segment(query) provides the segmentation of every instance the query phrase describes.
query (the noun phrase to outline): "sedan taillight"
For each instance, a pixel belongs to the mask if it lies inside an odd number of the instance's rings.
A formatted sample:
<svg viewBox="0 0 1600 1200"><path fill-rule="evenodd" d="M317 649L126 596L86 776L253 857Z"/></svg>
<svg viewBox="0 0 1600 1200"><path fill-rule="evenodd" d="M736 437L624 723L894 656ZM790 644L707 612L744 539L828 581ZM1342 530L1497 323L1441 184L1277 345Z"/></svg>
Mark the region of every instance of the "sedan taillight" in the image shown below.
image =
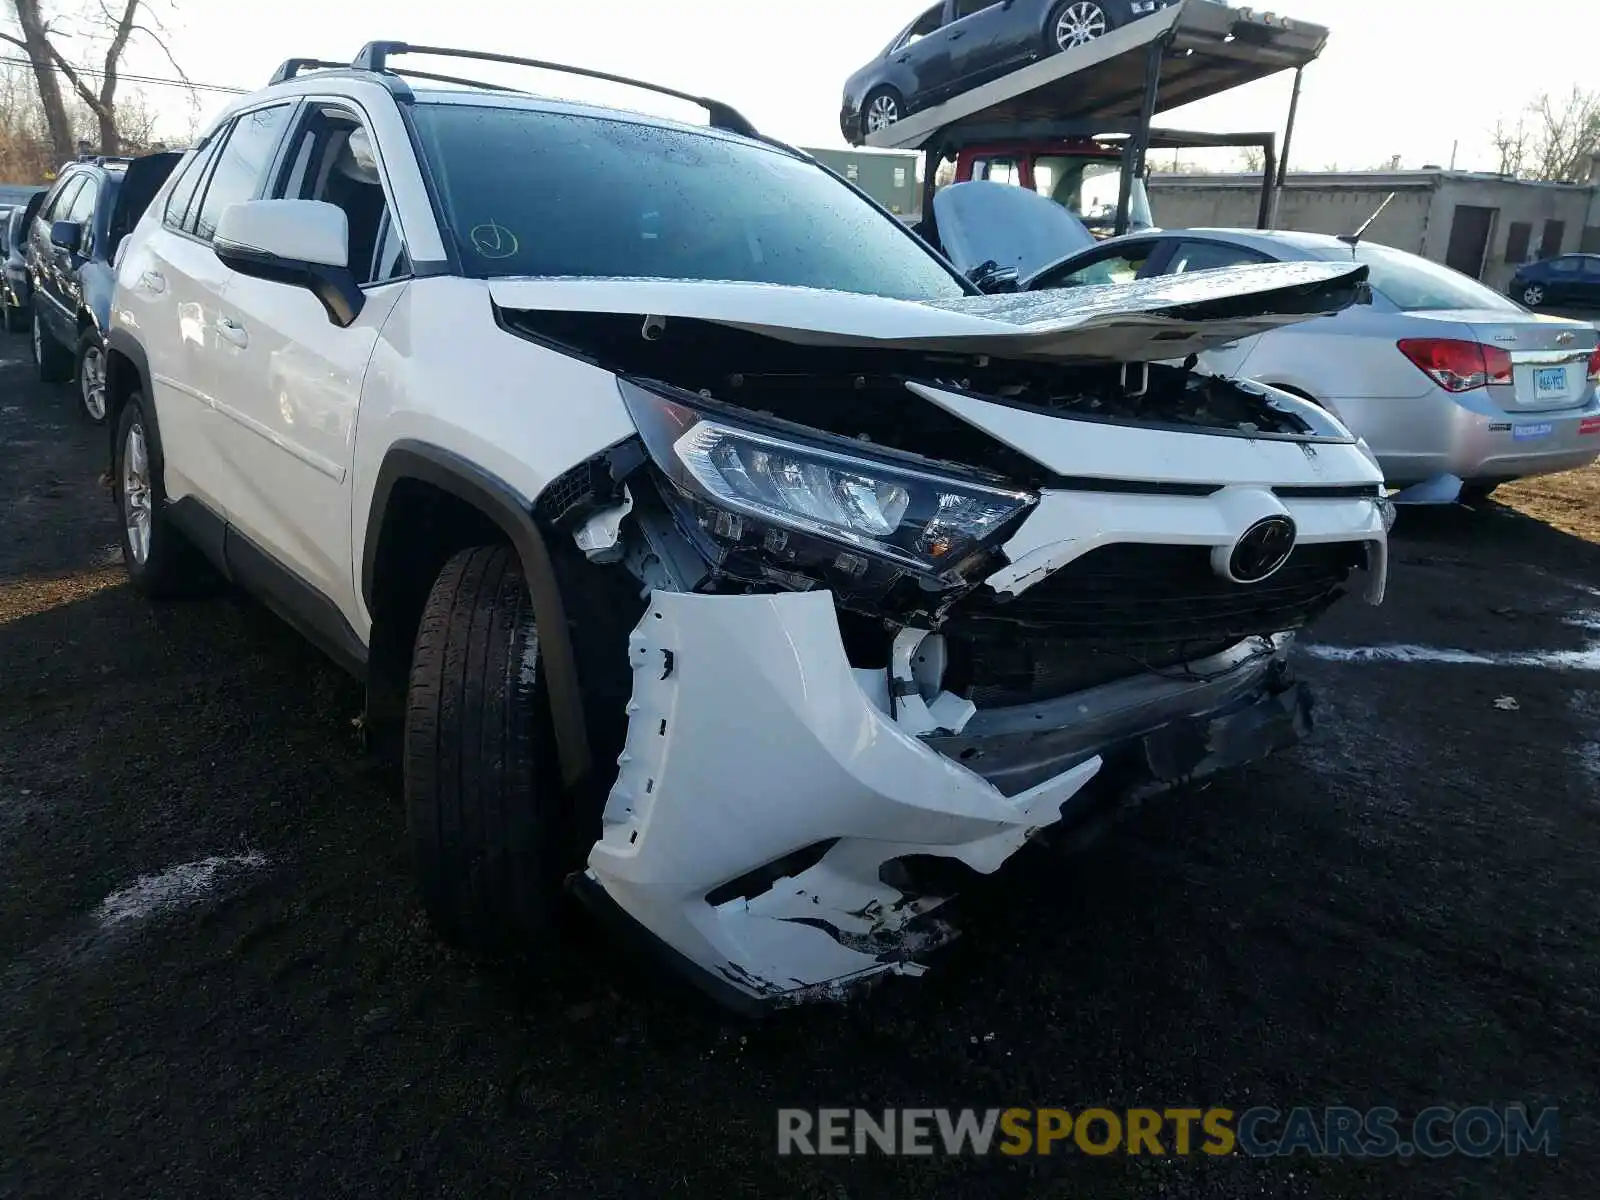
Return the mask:
<svg viewBox="0 0 1600 1200"><path fill-rule="evenodd" d="M1513 382L1512 362L1508 351L1474 341L1437 338L1401 339L1397 344L1399 350L1415 365L1441 387L1452 393L1462 393L1493 384L1509 384Z"/></svg>
<svg viewBox="0 0 1600 1200"><path fill-rule="evenodd" d="M1588 380L1592 383L1600 384L1600 347L1591 353L1588 363L1588 370L1587 374Z"/></svg>

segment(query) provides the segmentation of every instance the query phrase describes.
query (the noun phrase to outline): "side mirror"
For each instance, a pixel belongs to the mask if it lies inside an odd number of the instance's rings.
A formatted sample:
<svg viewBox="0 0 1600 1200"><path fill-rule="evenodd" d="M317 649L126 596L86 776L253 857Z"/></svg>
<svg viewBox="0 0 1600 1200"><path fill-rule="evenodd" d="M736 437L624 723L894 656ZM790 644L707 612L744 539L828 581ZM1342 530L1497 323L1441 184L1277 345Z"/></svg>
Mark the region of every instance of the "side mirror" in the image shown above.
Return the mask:
<svg viewBox="0 0 1600 1200"><path fill-rule="evenodd" d="M75 253L80 247L83 233L83 226L77 222L57 220L52 223L50 233L50 240L53 246Z"/></svg>
<svg viewBox="0 0 1600 1200"><path fill-rule="evenodd" d="M270 199L236 203L222 210L213 237L213 251L226 266L241 274L308 290L322 303L331 322L342 327L352 324L364 305L364 295L348 265L348 225L344 210L326 202L295 199Z"/></svg>
<svg viewBox="0 0 1600 1200"><path fill-rule="evenodd" d="M1019 272L1017 268L1001 268L995 260L988 260L968 272L968 278L985 294L1013 293L1019 290Z"/></svg>

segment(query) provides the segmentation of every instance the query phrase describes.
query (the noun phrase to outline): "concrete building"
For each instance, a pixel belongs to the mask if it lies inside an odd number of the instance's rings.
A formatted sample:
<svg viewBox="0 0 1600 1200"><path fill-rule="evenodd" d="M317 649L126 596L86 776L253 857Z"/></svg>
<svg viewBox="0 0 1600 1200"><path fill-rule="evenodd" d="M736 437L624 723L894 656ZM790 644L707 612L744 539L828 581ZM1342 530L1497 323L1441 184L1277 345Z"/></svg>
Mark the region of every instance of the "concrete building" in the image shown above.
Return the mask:
<svg viewBox="0 0 1600 1200"><path fill-rule="evenodd" d="M913 216L920 208L921 195L918 171L921 155L915 152L882 150L868 148L840 149L819 149L803 148L820 162L859 187L891 212L904 217Z"/></svg>
<svg viewBox="0 0 1600 1200"><path fill-rule="evenodd" d="M1523 181L1493 174L1425 168L1421 170L1290 174L1281 197L1276 224L1279 228L1334 234L1353 232L1372 215L1391 192L1395 196L1364 236L1448 265L1503 291L1518 265L1572 251L1600 252L1600 159L1597 155L1589 184L1554 184ZM1156 221L1163 227L1254 227L1259 195L1259 174L1152 174L1148 188Z"/></svg>

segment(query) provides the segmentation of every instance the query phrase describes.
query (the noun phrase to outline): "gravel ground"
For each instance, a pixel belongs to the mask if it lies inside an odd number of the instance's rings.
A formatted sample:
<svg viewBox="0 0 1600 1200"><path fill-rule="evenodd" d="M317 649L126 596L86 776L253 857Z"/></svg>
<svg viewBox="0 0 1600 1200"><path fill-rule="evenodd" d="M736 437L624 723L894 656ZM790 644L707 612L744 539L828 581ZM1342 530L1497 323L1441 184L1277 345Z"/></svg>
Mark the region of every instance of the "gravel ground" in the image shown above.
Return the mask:
<svg viewBox="0 0 1600 1200"><path fill-rule="evenodd" d="M1581 615L1600 608L1600 547L1503 507L1403 514L1388 604L1376 611L1348 600L1316 632L1325 646L1454 648L1485 661L1449 664L1414 649L1363 663L1326 649L1301 654L1322 702L1315 741L1262 767L1162 801L1082 854L1030 853L970 899L965 938L923 980L893 983L861 1002L742 1026L709 1012L581 924L546 968L464 961L431 938L412 895L393 786L361 758L352 726L360 691L266 613L235 597L153 608L123 585L101 474L103 435L79 418L72 393L33 384L22 338L0 339L0 1175L0 1196L847 1196L1595 1196L1600 1000L1600 678ZM1563 1109L1558 1159L1400 1161L1091 1159L1076 1153L1029 1161L778 1159L775 1108L791 1105L1391 1105L1521 1101Z"/></svg>

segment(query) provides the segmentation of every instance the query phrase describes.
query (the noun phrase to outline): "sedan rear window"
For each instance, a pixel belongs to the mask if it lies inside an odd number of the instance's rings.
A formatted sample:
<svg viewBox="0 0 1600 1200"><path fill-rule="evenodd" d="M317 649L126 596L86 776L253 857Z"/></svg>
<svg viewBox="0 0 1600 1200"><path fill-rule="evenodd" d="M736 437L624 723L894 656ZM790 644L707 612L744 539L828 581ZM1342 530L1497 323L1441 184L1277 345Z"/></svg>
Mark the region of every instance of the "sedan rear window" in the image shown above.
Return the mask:
<svg viewBox="0 0 1600 1200"><path fill-rule="evenodd" d="M511 107L428 102L414 109L419 133L467 274L483 277L619 277L764 282L920 300L958 297L967 293L957 278L893 219L877 211L823 169L785 153L725 137L634 122Z"/></svg>
<svg viewBox="0 0 1600 1200"><path fill-rule="evenodd" d="M1373 244L1357 244L1354 257L1370 267L1370 281L1374 289L1402 311L1481 309L1521 311L1518 305L1479 282L1457 271L1417 256L1390 247ZM1325 257L1336 259L1342 257L1342 251L1330 251Z"/></svg>

